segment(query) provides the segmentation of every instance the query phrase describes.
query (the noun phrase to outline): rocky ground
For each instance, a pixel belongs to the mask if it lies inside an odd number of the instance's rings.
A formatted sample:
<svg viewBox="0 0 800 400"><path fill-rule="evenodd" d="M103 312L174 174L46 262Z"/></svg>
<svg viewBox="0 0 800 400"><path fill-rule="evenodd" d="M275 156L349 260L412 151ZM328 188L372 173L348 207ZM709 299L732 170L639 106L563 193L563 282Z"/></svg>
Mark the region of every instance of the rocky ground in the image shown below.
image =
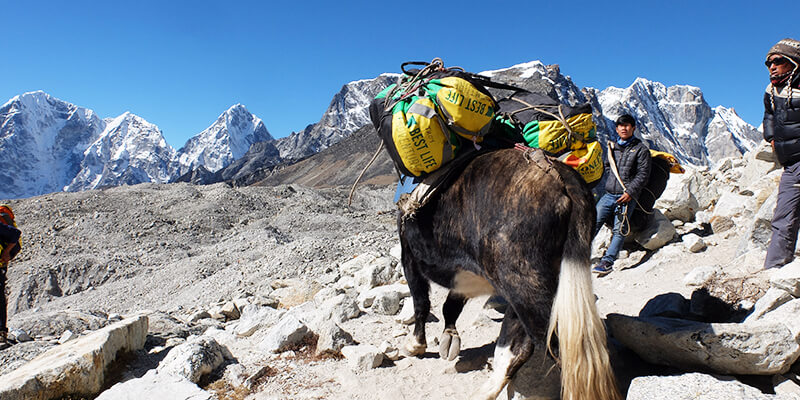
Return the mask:
<svg viewBox="0 0 800 400"><path fill-rule="evenodd" d="M118 393L136 393L159 376L182 375L181 381L196 389L191 396L174 394L175 398L262 399L403 399L468 398L491 374L493 348L503 314L484 307L485 298L470 300L458 323L463 349L456 361L441 360L437 353L444 291L435 287L428 331L429 352L421 358L404 357L398 350L406 341L409 301L403 285L394 221L393 188L389 186L361 186L351 206L346 205L349 188L313 189L298 185L247 187L148 184L77 193L58 193L11 202L24 235L24 250L9 270L10 327L33 338L0 352L0 375L11 373L33 357L138 312L149 315L149 332L143 349L119 359L105 386L124 381L99 398L124 398ZM729 161L712 171L700 170L673 179L659 206L661 223L629 244L612 274L594 280L600 313L637 316L647 303L662 294L675 293L688 300L701 287L735 307L752 310L769 289L771 272L759 271L763 260L764 212L774 200L775 168L752 157ZM792 371L741 375L726 384L734 395L715 397L719 375L689 374L699 369L650 363L622 344L622 334L610 341L620 385L629 398L791 398ZM661 383L634 383L664 376L688 379L707 395L658 397ZM193 346L205 349L191 354L215 354L212 361L188 375L174 372L175 358ZM540 374L525 372L526 380L539 381L540 397L558 397L547 380L537 380ZM532 392L521 382L516 382L499 398L520 399ZM595 242L595 257L601 253L608 234L602 232ZM794 302L783 291L773 308ZM776 376L790 383L777 390ZM665 384L672 387L692 386L684 381Z"/></svg>

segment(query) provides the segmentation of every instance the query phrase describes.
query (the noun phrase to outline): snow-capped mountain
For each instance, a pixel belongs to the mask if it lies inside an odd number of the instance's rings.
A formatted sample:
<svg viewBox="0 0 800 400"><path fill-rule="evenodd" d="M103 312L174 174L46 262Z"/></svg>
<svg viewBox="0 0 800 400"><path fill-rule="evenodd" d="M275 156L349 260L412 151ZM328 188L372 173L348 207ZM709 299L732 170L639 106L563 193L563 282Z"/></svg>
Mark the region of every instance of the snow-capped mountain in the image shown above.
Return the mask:
<svg viewBox="0 0 800 400"><path fill-rule="evenodd" d="M309 125L305 130L275 141L262 120L252 114L241 104L236 104L226 111L208 128L187 141L184 147L176 151L166 143L158 127L130 113L104 121L92 111L54 98L41 91L15 96L0 108L0 198L19 198L63 190L81 190L98 187L145 182L170 182L181 176L192 176L192 180L236 179L241 182L251 182L254 175L279 164L307 157L331 146L369 123L368 105L378 92L397 80L398 74L383 74L375 78L348 83L336 94L319 122ZM629 88L579 89L568 76L562 75L558 66L532 61L507 68L481 72L494 80L558 98L563 103L572 105L587 101L592 103L599 138L603 141L615 137L613 121L623 113L629 113L638 119L637 132L652 148L672 153L683 162L696 165L710 165L723 158L743 154L762 140L759 131L739 118L732 108L708 106L699 88L679 85L670 87L638 77ZM491 89L500 96L504 91Z"/></svg>
<svg viewBox="0 0 800 400"><path fill-rule="evenodd" d="M67 185L71 182L78 172L87 147L97 139L107 124L91 110L71 104L53 97L41 91L22 94L14 97L0 107L0 198L19 198L62 190Z"/></svg>
<svg viewBox="0 0 800 400"><path fill-rule="evenodd" d="M263 141L274 140L261 119L252 114L242 104L236 104L220 115L218 119L207 129L188 140L184 146L177 153L177 157L171 169L171 176L178 177L201 165L211 172L215 172L225 167L243 156L248 150L252 144Z"/></svg>
<svg viewBox="0 0 800 400"><path fill-rule="evenodd" d="M28 197L63 190L77 191L101 187L150 182L170 182L180 176L179 172L202 166L214 172L230 164L244 155L253 143L274 141L262 121L238 103L223 113L213 125L189 140L181 151L176 151L166 142L160 128L129 112L114 118L102 119L93 111L55 98L41 91L35 91L16 96L0 107L0 199ZM275 148L270 154L278 154Z"/></svg>
<svg viewBox="0 0 800 400"><path fill-rule="evenodd" d="M276 144L283 159L299 159L318 152L348 136L363 126L371 123L369 116L368 108L371 101L379 92L397 80L398 75L386 73L372 79L361 80L348 83L336 94L319 122L302 132L292 134L285 138L278 140Z"/></svg>
<svg viewBox="0 0 800 400"><path fill-rule="evenodd" d="M570 77L561 74L559 64L546 65L539 61L533 61L525 63L518 64L508 68L480 72L479 74L490 78L494 81L512 85L532 92L546 95L553 98L558 98L562 103L572 105L586 102L586 97L572 81ZM510 93L506 91L491 90L499 96Z"/></svg>
<svg viewBox="0 0 800 400"><path fill-rule="evenodd" d="M162 133L158 127L133 114L127 112L107 123L106 128L84 153L83 159L80 163L81 169L65 190L70 191L79 191L107 186L130 185L147 182L165 183L170 181L169 166L175 156L175 150L167 144Z"/></svg>
<svg viewBox="0 0 800 400"><path fill-rule="evenodd" d="M753 148L761 140L761 135L756 129L739 118L732 109L722 107L712 108L707 104L700 89L692 86L678 85L667 87L660 83L638 77L631 86L624 88L609 87L601 91L589 88L585 90L592 102L596 117L601 120L597 130L602 141L616 136L613 121L620 115L628 113L638 120L637 133L652 148L671 153L683 162L695 165L710 165L723 158L740 155Z"/></svg>

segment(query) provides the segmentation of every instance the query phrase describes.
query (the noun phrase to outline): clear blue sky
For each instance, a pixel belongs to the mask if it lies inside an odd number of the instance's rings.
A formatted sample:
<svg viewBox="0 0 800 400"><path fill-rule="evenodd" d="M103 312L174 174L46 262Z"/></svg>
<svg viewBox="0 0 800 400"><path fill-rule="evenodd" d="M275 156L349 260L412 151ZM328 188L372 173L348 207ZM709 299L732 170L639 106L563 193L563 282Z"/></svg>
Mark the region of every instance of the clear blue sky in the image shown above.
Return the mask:
<svg viewBox="0 0 800 400"><path fill-rule="evenodd" d="M710 106L734 107L744 120L758 127L763 112L761 98L768 77L763 62L767 49L784 36L800 39L800 0L750 1L546 1L379 2L375 1L155 1L36 1L0 0L0 103L26 91L41 90L63 100L95 110L101 117L114 117L128 110L159 126L170 144L179 149L187 139L209 126L227 107L240 102L262 119L274 137L283 137L319 120L334 95L347 82L374 77L383 72L398 72L402 61L443 58L446 65L458 65L477 72L534 60L556 65L580 87L627 87L639 76L669 85L686 84L701 87Z"/></svg>

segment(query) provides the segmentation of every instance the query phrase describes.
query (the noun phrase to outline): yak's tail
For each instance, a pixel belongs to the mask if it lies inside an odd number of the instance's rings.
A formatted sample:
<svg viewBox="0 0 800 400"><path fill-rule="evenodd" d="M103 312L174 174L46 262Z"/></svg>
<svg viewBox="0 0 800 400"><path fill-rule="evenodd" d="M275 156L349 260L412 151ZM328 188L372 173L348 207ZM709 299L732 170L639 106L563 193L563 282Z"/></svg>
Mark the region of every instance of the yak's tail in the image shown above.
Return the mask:
<svg viewBox="0 0 800 400"><path fill-rule="evenodd" d="M568 194L572 201L572 207L566 243L563 251L557 292L553 303L546 341L549 350L553 333L557 334L559 346L558 358L561 369L562 400L596 399L601 400L621 400L609 358L605 328L597 310L592 285L590 266L591 245L595 218L594 207L589 196L567 183Z"/></svg>

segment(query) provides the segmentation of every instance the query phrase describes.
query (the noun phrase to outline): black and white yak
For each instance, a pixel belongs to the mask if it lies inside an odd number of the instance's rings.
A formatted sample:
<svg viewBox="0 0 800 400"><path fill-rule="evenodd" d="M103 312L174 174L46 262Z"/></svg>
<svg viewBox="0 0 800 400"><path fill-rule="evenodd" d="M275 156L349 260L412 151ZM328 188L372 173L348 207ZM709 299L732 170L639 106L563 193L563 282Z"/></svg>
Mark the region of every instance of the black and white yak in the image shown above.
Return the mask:
<svg viewBox="0 0 800 400"><path fill-rule="evenodd" d="M555 355L561 369L562 398L570 400L590 400L620 399L608 354L605 329L595 305L590 269L590 253L596 213L591 192L581 178L572 168L536 152L505 149L478 155L449 186L411 218L400 218L399 225L403 266L413 300L416 321L413 335L406 349L411 355L420 355L426 352L425 322L430 311L429 289L431 281L450 290L443 308L445 327L441 337L440 357L453 360L461 349L455 322L468 298L489 294L501 294L509 303L496 344L492 377L473 398L494 399L531 355L534 345L548 345L557 340L558 350L549 352Z"/></svg>

